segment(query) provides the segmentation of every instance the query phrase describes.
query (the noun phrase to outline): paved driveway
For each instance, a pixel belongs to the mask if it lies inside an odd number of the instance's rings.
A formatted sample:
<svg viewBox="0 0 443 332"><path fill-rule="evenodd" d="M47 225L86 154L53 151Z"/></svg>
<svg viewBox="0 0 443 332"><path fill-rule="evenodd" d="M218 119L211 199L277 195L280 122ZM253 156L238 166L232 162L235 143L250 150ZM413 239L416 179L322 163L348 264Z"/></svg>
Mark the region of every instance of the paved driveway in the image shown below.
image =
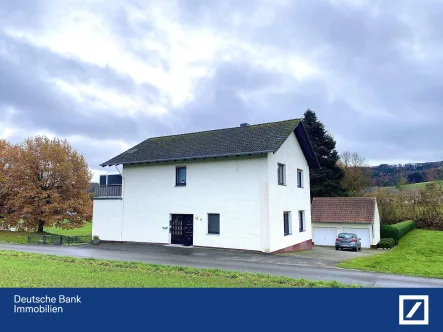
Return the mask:
<svg viewBox="0 0 443 332"><path fill-rule="evenodd" d="M311 254L287 255L276 255L217 249L176 247L140 244L101 244L97 246L75 246L69 247L61 246L25 245L0 243L0 250L12 250L64 256L141 262L157 264L189 266L199 268L215 268L245 272L265 273L273 275L312 280L334 280L344 283L362 285L368 287L443 287L443 279L422 278L376 273L341 269L334 266L336 265L326 258L318 258L306 257Z"/></svg>
<svg viewBox="0 0 443 332"><path fill-rule="evenodd" d="M321 262L325 265L331 266L335 266L339 263L353 258L383 254L387 252L387 250L378 249L362 249L361 251L355 252L351 250L335 250L335 247L319 246L314 246L312 250L297 251L286 253L279 254L279 255L297 258L301 258L310 259L314 262Z"/></svg>

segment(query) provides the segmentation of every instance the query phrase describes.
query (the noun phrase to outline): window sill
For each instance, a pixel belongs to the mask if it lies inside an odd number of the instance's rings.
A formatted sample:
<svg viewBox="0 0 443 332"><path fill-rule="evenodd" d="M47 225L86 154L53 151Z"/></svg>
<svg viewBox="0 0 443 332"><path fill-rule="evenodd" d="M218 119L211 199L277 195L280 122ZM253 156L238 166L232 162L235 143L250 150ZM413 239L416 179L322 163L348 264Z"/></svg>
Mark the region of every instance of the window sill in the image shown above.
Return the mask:
<svg viewBox="0 0 443 332"><path fill-rule="evenodd" d="M207 235L220 236L220 233L207 233Z"/></svg>
<svg viewBox="0 0 443 332"><path fill-rule="evenodd" d="M288 186L285 184L277 184L280 186Z"/></svg>
<svg viewBox="0 0 443 332"><path fill-rule="evenodd" d="M306 230L299 230L300 233L306 232Z"/></svg>
<svg viewBox="0 0 443 332"><path fill-rule="evenodd" d="M175 185L175 187L186 187L186 185Z"/></svg>
<svg viewBox="0 0 443 332"><path fill-rule="evenodd" d="M287 234L284 234L284 236L289 236L293 234L291 233Z"/></svg>

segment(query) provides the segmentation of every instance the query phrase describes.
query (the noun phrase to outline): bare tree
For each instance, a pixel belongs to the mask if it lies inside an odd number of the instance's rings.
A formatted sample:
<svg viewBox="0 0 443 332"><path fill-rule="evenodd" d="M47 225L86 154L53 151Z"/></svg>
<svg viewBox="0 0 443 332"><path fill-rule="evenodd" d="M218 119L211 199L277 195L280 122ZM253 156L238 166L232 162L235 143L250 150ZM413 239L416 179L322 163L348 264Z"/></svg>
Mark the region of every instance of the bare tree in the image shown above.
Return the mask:
<svg viewBox="0 0 443 332"><path fill-rule="evenodd" d="M343 187L347 189L349 196L358 196L362 194L364 187L370 185L370 171L368 167L366 159L362 157L356 152L345 151L340 157L340 161L339 165L342 169L344 173L344 178L342 182Z"/></svg>

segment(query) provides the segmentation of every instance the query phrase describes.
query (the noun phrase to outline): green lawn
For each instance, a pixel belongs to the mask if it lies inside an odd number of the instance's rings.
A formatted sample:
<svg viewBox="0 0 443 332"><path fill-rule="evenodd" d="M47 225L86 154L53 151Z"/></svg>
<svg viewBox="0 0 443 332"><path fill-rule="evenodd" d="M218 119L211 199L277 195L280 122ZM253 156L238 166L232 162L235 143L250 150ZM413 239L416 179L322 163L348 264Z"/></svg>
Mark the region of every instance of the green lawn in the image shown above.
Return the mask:
<svg viewBox="0 0 443 332"><path fill-rule="evenodd" d="M335 288L348 287L355 287L341 284L337 282L309 281L302 279L294 279L260 274L231 272L213 269L199 269L184 267L177 267L126 262L65 257L8 251L0 251L1 276L0 281L0 287L91 287L95 288L114 287L147 287L152 288L156 287L205 288L225 287L230 288L246 288L306 287L310 288L315 287Z"/></svg>
<svg viewBox="0 0 443 332"><path fill-rule="evenodd" d="M400 240L400 244L385 254L357 258L338 264L339 267L365 270L390 273L428 277L443 278L443 231L418 230L413 230Z"/></svg>
<svg viewBox="0 0 443 332"><path fill-rule="evenodd" d="M70 229L62 229L54 227L48 227L44 229L46 233L56 234L61 235L91 235L92 231L92 222L87 222L84 226L80 228ZM34 233L22 232L0 231L0 242L17 243L27 243L27 236L30 234L36 234Z"/></svg>
<svg viewBox="0 0 443 332"><path fill-rule="evenodd" d="M92 224L91 222L87 222L84 226L80 228L68 229L64 229L53 227L49 227L45 228L45 231L52 234L64 235L68 236L73 235L71 236L82 235L92 235Z"/></svg>

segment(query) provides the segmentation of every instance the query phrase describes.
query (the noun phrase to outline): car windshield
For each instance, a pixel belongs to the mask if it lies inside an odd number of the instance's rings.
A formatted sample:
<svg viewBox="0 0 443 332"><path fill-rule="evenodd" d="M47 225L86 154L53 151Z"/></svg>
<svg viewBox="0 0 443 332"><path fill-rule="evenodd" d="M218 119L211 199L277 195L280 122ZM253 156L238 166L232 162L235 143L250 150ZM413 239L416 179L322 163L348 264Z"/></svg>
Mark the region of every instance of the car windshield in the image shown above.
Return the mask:
<svg viewBox="0 0 443 332"><path fill-rule="evenodd" d="M342 238L349 239L353 237L352 234L345 233L341 233L337 236L340 238Z"/></svg>

